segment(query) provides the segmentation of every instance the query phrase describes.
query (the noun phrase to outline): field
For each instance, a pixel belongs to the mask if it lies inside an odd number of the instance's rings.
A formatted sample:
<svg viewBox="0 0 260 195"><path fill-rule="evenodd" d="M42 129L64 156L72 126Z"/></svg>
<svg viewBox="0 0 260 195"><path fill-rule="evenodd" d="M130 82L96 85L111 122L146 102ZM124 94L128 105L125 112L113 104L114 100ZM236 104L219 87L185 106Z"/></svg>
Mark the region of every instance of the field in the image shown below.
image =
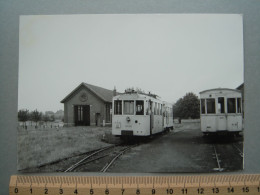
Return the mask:
<svg viewBox="0 0 260 195"><path fill-rule="evenodd" d="M109 143L117 142L117 139L111 135L111 127L57 127L53 128L47 127L39 127L36 129L29 125L27 129L25 129L19 126L18 129L18 164L17 166L18 170L23 170L28 168L35 167L49 163L68 157L81 154L98 148L103 147L110 145Z"/></svg>

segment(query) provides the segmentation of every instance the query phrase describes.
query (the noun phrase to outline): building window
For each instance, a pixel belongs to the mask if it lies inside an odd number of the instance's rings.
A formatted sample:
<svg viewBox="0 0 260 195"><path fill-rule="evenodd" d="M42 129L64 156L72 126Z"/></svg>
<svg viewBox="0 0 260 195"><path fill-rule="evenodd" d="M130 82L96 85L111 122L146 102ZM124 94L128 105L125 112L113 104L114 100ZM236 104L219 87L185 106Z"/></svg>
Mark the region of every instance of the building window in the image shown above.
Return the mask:
<svg viewBox="0 0 260 195"><path fill-rule="evenodd" d="M144 101L142 101L138 100L137 102L136 100L136 115L144 115Z"/></svg>
<svg viewBox="0 0 260 195"><path fill-rule="evenodd" d="M237 98L237 113L242 113L241 100L241 98Z"/></svg>
<svg viewBox="0 0 260 195"><path fill-rule="evenodd" d="M227 98L227 112L230 113L236 113L236 98Z"/></svg>
<svg viewBox="0 0 260 195"><path fill-rule="evenodd" d="M201 99L201 114L205 114L205 99Z"/></svg>
<svg viewBox="0 0 260 195"><path fill-rule="evenodd" d="M106 104L106 122L110 122L111 120L111 113L110 115L111 104Z"/></svg>
<svg viewBox="0 0 260 195"><path fill-rule="evenodd" d="M122 101L120 100L115 100L114 103L114 114L117 115L122 115Z"/></svg>
<svg viewBox="0 0 260 195"><path fill-rule="evenodd" d="M207 99L207 114L214 114L215 112L215 99L211 98L209 99Z"/></svg>
<svg viewBox="0 0 260 195"><path fill-rule="evenodd" d="M225 108L224 97L219 97L218 100L218 113L225 113Z"/></svg>
<svg viewBox="0 0 260 195"><path fill-rule="evenodd" d="M131 115L135 114L134 113L134 101L124 101L124 114Z"/></svg>

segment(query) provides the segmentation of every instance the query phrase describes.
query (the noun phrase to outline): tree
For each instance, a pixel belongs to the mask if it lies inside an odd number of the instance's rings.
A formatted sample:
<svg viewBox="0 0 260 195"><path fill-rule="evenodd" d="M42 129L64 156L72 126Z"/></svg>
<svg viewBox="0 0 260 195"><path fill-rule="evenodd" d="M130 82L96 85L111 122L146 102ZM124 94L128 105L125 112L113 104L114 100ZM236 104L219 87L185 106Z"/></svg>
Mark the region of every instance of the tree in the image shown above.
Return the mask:
<svg viewBox="0 0 260 195"><path fill-rule="evenodd" d="M23 122L23 127L26 127L26 121L28 121L29 117L29 112L26 108L26 110L19 110L18 113L18 120L22 122Z"/></svg>
<svg viewBox="0 0 260 195"><path fill-rule="evenodd" d="M43 120L46 124L47 127L47 122L50 121L50 117L46 114L44 115L43 116Z"/></svg>
<svg viewBox="0 0 260 195"><path fill-rule="evenodd" d="M55 116L53 115L51 115L50 120L52 122L56 121L55 120Z"/></svg>
<svg viewBox="0 0 260 195"><path fill-rule="evenodd" d="M173 109L174 117L178 117L182 119L187 119L191 118L192 119L196 119L200 117L200 104L199 99L194 93L190 92L189 92L182 98L181 98L174 104Z"/></svg>
<svg viewBox="0 0 260 195"><path fill-rule="evenodd" d="M37 109L31 112L31 118L36 124L36 129L37 127L37 122L41 120L42 116L42 113L38 111L37 110Z"/></svg>
<svg viewBox="0 0 260 195"><path fill-rule="evenodd" d="M173 106L173 114L174 118L181 118L182 117L181 114L181 110L182 98L180 98Z"/></svg>

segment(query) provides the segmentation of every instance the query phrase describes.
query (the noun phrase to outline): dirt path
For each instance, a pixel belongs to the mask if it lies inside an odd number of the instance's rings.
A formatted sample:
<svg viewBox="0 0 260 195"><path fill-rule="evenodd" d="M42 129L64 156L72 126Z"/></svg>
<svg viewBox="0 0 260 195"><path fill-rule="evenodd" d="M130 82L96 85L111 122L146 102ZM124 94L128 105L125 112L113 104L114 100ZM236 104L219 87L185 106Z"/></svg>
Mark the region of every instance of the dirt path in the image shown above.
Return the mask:
<svg viewBox="0 0 260 195"><path fill-rule="evenodd" d="M134 148L126 154L121 157L115 164L114 166L109 169L109 172L168 172L166 173L177 172L214 172L214 168L218 168L217 162L213 155L214 151L211 144L217 145L218 153L222 161L222 165L225 167L225 171L241 170L243 166L243 159L234 148L232 145L235 141L237 144L240 140L230 140L225 143L217 142L212 142L203 138L200 130L184 130L175 133L171 132L149 143L140 145L139 147ZM229 155L232 158L228 158Z"/></svg>

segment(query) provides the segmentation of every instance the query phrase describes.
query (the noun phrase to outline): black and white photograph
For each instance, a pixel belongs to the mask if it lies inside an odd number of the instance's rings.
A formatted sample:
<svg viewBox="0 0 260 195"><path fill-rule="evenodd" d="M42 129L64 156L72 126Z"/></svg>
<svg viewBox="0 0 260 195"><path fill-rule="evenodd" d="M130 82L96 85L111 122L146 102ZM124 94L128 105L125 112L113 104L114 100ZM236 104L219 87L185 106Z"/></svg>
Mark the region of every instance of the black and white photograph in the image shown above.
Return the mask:
<svg viewBox="0 0 260 195"><path fill-rule="evenodd" d="M19 26L19 55L17 129L17 169L21 172L89 172L133 173L207 173L228 172L244 170L244 127L244 75L243 16L239 14L76 14L74 15L21 15Z"/></svg>

